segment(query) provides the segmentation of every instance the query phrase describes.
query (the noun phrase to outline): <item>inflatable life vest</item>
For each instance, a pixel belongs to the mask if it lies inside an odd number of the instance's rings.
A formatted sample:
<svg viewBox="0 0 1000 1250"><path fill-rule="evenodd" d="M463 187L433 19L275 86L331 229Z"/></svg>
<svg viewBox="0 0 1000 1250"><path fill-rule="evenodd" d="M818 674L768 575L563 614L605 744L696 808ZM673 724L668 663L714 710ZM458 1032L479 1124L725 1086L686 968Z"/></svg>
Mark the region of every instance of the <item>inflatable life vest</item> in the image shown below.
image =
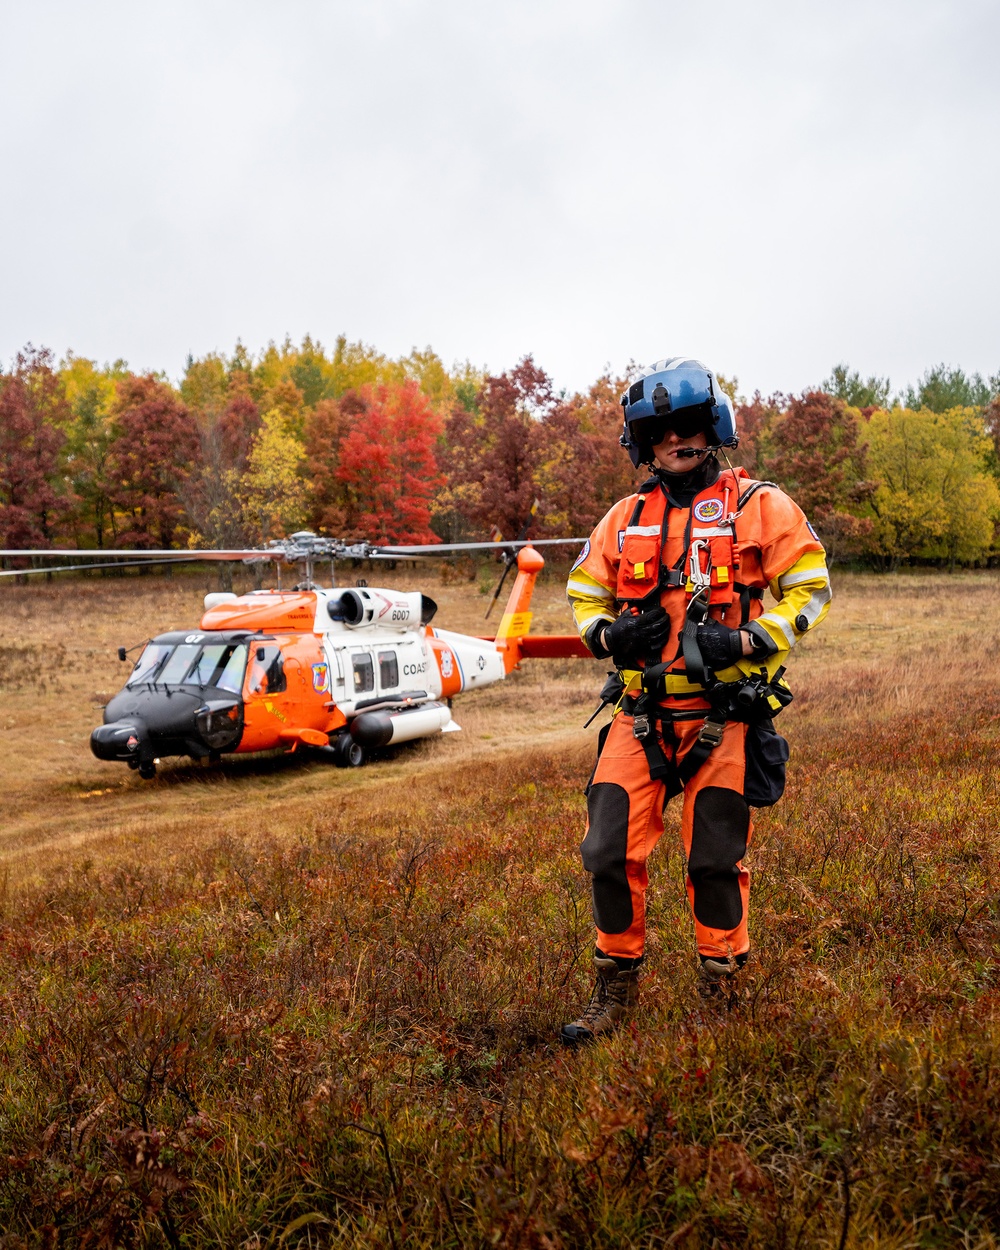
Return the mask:
<svg viewBox="0 0 1000 1250"><path fill-rule="evenodd" d="M752 482L744 468L723 470L716 482L697 493L688 508L671 508L665 488L655 479L643 485L626 528L619 533L620 556L616 594L620 601L636 606L671 589L682 591L686 602L696 593L707 588L709 608L719 609L712 615L726 617L736 599L741 600L741 618L750 618L746 592L751 589L740 583L740 546L735 525L743 503L759 486L771 484Z"/></svg>

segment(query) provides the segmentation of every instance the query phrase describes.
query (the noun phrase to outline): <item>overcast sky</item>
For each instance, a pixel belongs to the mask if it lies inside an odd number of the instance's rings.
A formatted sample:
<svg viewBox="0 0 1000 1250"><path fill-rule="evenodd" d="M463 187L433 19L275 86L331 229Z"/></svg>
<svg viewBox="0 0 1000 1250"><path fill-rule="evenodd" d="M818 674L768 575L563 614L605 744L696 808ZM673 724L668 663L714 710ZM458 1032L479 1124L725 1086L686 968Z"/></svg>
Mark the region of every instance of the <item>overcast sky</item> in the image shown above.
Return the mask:
<svg viewBox="0 0 1000 1250"><path fill-rule="evenodd" d="M940 360L988 374L1000 371L1000 160L999 0L841 0L836 4L733 0L533 0L529 3L469 0L173 0L3 1L0 354L5 364L25 342L179 376L187 356L310 333L328 346L341 331L395 356L429 344L445 359L505 369L528 351L566 389L583 388L604 369L685 352L740 380L741 391L797 390L824 377L839 359L903 385Z"/></svg>

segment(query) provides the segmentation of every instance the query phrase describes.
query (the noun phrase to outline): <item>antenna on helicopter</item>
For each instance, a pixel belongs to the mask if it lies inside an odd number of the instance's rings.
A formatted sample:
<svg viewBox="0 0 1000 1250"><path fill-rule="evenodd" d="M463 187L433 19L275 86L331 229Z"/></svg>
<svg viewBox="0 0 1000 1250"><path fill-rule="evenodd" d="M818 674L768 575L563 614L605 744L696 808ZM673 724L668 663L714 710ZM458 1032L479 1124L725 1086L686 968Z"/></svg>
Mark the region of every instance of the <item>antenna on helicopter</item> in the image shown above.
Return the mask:
<svg viewBox="0 0 1000 1250"><path fill-rule="evenodd" d="M501 557L504 564L504 569L499 582L485 613L484 620L488 618L499 597L509 571L516 563L516 547L512 546L503 550ZM521 529L515 542L520 544L524 541L541 501L536 498L532 504L527 517ZM501 532L494 527L490 535L499 541L502 537Z"/></svg>

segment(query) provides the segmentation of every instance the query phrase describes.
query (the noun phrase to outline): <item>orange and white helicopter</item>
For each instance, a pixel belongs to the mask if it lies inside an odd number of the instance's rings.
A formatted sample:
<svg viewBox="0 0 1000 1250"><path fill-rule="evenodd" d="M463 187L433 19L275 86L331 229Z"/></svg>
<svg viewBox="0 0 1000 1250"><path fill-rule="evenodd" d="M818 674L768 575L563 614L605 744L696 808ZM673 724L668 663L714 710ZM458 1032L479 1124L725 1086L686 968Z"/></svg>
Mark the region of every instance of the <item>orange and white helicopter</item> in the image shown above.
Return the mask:
<svg viewBox="0 0 1000 1250"><path fill-rule="evenodd" d="M206 594L204 615L196 628L159 634L146 643L122 689L104 708L104 722L91 734L91 749L98 759L123 762L144 778L154 778L158 761L174 755L216 761L224 754L307 748L344 767L359 767L372 749L459 729L451 714L452 697L502 680L526 658L591 656L577 636L530 635L530 598L544 562L535 545L525 542L390 546L343 543L305 531L265 548L236 551L0 551L0 557L86 557L168 562L196 560L271 560L303 566L305 577L292 589ZM473 637L432 627L436 604L424 594L371 587L325 588L312 581L317 560L399 558L475 550L500 550L508 569L516 563L517 575L494 638ZM0 577L58 570L38 568L0 571ZM583 540L541 540L548 543L582 544Z"/></svg>

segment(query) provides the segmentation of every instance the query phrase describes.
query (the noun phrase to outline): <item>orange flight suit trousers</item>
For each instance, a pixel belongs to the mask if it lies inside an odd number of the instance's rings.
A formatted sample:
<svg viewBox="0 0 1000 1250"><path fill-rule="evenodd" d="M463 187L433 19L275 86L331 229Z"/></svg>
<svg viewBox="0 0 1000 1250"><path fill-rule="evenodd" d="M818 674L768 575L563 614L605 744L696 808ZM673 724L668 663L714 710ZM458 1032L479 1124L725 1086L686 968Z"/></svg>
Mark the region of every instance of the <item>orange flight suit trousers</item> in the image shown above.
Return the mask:
<svg viewBox="0 0 1000 1250"><path fill-rule="evenodd" d="M635 959L643 954L645 938L645 894L648 882L647 859L664 831L665 784L650 777L647 759L640 742L633 737L633 719L622 712L613 718L588 791L588 824L581 850L584 866L592 875L597 946L605 955ZM749 951L747 921L750 873L741 862L753 835L750 810L743 796L746 724L727 722L722 740L684 788L680 832L687 863L687 891L693 915L698 953L723 959ZM699 734L703 720L675 721L660 740L668 759L681 761Z"/></svg>

